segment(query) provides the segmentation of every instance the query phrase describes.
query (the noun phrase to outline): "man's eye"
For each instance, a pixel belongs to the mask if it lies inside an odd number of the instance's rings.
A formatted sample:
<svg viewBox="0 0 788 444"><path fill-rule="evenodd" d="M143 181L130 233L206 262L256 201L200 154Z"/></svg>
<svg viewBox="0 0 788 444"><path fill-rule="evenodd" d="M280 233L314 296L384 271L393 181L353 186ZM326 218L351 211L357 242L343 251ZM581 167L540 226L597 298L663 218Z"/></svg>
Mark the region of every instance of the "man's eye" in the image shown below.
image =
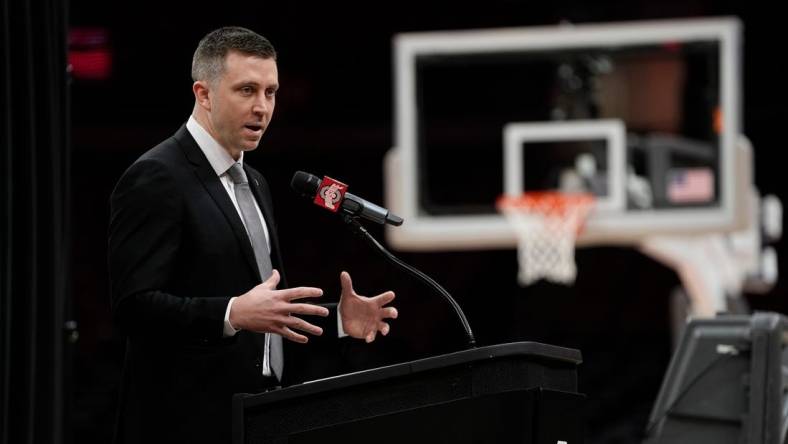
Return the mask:
<svg viewBox="0 0 788 444"><path fill-rule="evenodd" d="M277 91L278 90L272 89L267 89L266 92L266 96L270 97L274 97L276 95Z"/></svg>
<svg viewBox="0 0 788 444"><path fill-rule="evenodd" d="M253 93L254 91L252 87L246 86L247 87L242 87L240 91L241 91L241 93L245 95L249 95Z"/></svg>

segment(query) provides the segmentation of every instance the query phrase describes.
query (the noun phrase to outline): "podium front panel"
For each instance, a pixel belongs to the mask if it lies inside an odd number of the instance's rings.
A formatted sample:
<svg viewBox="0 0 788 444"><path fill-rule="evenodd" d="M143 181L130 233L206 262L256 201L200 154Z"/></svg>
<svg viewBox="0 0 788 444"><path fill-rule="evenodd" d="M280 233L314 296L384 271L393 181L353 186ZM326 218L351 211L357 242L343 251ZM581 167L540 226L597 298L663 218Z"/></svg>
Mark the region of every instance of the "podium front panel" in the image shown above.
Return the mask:
<svg viewBox="0 0 788 444"><path fill-rule="evenodd" d="M287 443L299 436L308 438L310 431L335 429L344 424L366 425L363 421L392 415L396 424L397 416L408 417L408 412L419 410L436 415L443 409L466 409L480 399L495 400L495 395L508 392L521 393L530 389L542 389L573 394L577 392L577 366L581 361L579 351L535 343L512 343L469 350L306 383L261 394L237 394L234 400L234 443Z"/></svg>

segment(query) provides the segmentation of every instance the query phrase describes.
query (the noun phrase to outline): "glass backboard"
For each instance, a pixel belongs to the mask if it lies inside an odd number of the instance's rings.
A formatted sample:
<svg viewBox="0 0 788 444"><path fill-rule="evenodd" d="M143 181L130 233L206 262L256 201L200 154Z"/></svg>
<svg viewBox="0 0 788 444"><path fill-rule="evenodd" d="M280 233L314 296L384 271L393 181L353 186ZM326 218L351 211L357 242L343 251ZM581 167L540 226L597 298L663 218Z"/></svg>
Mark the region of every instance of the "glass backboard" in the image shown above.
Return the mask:
<svg viewBox="0 0 788 444"><path fill-rule="evenodd" d="M494 208L497 197L544 189L583 190L596 194L598 203L577 243L582 244L633 243L650 234L730 231L737 228L738 190L744 184L736 168L736 145L740 130L740 22L734 18L722 18L399 34L394 40L396 122L394 147L387 157L386 176L387 206L406 220L404 226L387 231L388 240L399 249L489 248L515 245L514 234Z"/></svg>

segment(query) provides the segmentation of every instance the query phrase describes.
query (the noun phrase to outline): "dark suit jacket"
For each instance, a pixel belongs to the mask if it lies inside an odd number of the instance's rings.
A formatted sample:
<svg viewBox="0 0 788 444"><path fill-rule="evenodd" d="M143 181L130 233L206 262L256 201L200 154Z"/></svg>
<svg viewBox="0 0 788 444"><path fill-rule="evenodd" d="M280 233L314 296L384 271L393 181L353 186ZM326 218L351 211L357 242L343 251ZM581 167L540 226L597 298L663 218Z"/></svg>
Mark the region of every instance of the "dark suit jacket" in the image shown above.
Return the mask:
<svg viewBox="0 0 788 444"><path fill-rule="evenodd" d="M112 194L109 236L109 261L112 290L113 316L127 339L116 442L157 442L216 443L229 442L231 435L231 398L233 393L254 393L264 390L267 382L261 374L264 335L243 331L230 338L222 338L224 314L230 298L244 293L261 282L251 245L239 216L220 180L184 125L174 135L140 157L122 176ZM283 274L282 289L285 285L269 187L262 175L244 163L250 186L260 206L269 230L273 266ZM336 337L335 312L321 323L315 319L324 329L324 337ZM285 359L285 375L292 363Z"/></svg>

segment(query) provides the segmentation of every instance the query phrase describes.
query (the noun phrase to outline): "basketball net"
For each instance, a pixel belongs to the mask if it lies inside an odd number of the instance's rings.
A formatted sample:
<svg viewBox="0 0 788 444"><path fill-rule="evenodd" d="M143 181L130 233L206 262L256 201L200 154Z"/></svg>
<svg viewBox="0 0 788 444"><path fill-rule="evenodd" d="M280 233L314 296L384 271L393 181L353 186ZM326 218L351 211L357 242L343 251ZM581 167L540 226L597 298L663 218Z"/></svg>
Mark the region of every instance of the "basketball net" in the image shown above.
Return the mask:
<svg viewBox="0 0 788 444"><path fill-rule="evenodd" d="M505 216L517 235L519 268L518 279L521 285L526 286L542 278L554 282L568 285L574 283L577 271L574 256L576 239L595 201L594 195L583 193L565 193L554 191L528 192L516 197L502 196L497 200L497 208Z"/></svg>

